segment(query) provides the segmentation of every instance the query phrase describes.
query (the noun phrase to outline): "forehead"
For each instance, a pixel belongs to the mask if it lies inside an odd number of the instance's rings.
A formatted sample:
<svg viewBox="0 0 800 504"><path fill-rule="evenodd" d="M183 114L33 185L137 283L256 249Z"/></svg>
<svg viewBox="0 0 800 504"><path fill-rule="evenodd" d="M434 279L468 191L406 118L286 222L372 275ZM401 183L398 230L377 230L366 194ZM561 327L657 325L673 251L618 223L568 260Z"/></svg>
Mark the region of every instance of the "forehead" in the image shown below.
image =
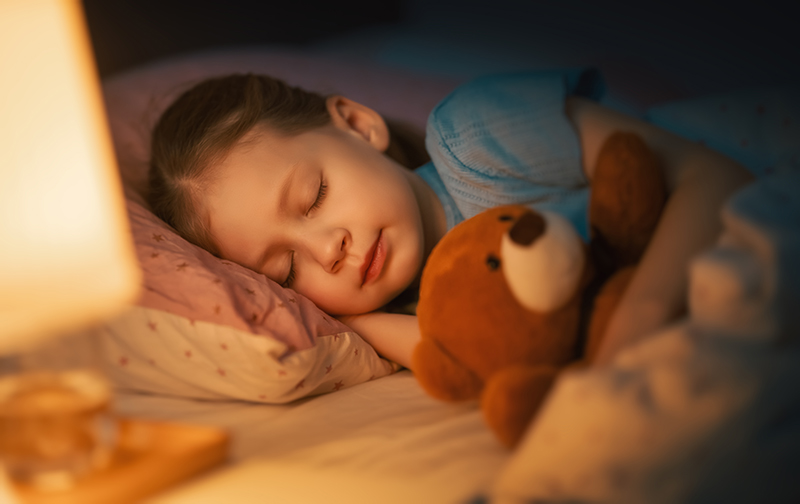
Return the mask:
<svg viewBox="0 0 800 504"><path fill-rule="evenodd" d="M258 128L250 131L241 139L223 156L212 164L209 171L210 175L205 194L207 203L212 204L208 211L213 211L217 206L225 203L231 198L240 194L244 195L257 188L248 186L258 182L271 185L279 177L292 158L285 147L286 143L278 141L277 137L271 132Z"/></svg>
<svg viewBox="0 0 800 504"><path fill-rule="evenodd" d="M242 253L256 246L257 232L255 216L277 215L282 182L300 166L301 158L291 140L262 129L249 133L212 167L212 175L201 198L207 224L220 255L241 262L250 262L249 258L240 257Z"/></svg>

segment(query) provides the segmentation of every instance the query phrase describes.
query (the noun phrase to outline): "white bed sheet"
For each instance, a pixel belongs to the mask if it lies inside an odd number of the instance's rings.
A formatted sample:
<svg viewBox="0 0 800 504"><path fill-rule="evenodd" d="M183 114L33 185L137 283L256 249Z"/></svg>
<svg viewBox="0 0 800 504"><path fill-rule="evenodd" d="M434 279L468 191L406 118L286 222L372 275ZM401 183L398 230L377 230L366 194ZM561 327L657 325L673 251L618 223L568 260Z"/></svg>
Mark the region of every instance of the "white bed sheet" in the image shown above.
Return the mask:
<svg viewBox="0 0 800 504"><path fill-rule="evenodd" d="M116 408L118 414L224 427L233 435L228 466L157 497L154 502L169 503L235 502L412 502L427 503L468 502L485 494L511 454L499 444L486 427L475 403L453 405L436 401L425 394L409 371L402 372L331 394L302 400L288 405L267 405L233 401L202 401L127 393L118 393Z"/></svg>

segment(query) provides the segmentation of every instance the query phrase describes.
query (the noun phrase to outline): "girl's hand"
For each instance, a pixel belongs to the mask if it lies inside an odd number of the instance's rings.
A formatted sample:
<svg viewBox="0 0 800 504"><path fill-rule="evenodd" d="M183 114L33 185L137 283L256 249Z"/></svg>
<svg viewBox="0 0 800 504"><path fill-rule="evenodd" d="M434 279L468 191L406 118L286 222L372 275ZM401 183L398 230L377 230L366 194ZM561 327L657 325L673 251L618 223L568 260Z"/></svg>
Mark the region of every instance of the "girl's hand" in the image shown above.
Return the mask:
<svg viewBox="0 0 800 504"><path fill-rule="evenodd" d="M721 229L720 211L724 202L732 193L751 180L751 176L742 166L723 155L638 119L617 112L585 99L571 98L567 100L566 111L580 135L585 175L591 180L599 152L606 139L617 130L637 133L659 159L669 195L654 235L610 321L593 363L600 365L610 362L616 353L625 346L646 336L686 313L689 262L701 251L714 243Z"/></svg>
<svg viewBox="0 0 800 504"><path fill-rule="evenodd" d="M368 342L382 356L412 370L411 358L413 351L420 339L420 333L416 316L378 312L372 312L364 314L338 316L337 319L347 325Z"/></svg>
<svg viewBox="0 0 800 504"><path fill-rule="evenodd" d="M354 321L359 317L362 315L340 315L335 317L335 318L349 327L355 330L352 323L356 323Z"/></svg>
<svg viewBox="0 0 800 504"><path fill-rule="evenodd" d="M619 305L610 319L600 346L592 361L592 365L602 366L610 363L618 351L627 345L632 344L664 327L675 320L680 314L675 312L665 303L658 300L634 300L627 303Z"/></svg>

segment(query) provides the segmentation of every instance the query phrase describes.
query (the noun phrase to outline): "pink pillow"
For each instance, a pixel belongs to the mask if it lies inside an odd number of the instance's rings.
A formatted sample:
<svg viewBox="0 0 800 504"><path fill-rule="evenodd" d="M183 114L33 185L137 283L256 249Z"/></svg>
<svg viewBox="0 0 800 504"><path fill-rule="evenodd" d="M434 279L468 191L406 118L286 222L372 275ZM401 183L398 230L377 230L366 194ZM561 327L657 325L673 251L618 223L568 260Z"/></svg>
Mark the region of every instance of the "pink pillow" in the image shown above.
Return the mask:
<svg viewBox="0 0 800 504"><path fill-rule="evenodd" d="M348 327L320 310L309 300L291 290L283 288L263 275L216 257L183 239L142 205L134 201L128 201L128 210L139 261L144 273L144 287L137 305L178 315L193 321L202 321L230 327L257 335L272 337L281 341L293 350L303 350L314 346L315 338L349 331Z"/></svg>
<svg viewBox="0 0 800 504"><path fill-rule="evenodd" d="M364 341L343 324L318 309L311 301L255 272L216 257L182 239L150 211L145 201L150 131L162 111L181 92L206 77L236 72L262 72L318 92L343 94L368 105L392 118L407 121L423 130L427 116L435 104L455 86L456 82L373 68L289 51L242 50L199 54L161 62L108 79L104 84L107 112L128 203L131 228L144 277L144 288L136 306L125 316L106 324L106 351L110 375L122 386L146 391L208 398L232 397L269 402L284 402L308 395L336 390L392 372L397 367L380 358Z"/></svg>

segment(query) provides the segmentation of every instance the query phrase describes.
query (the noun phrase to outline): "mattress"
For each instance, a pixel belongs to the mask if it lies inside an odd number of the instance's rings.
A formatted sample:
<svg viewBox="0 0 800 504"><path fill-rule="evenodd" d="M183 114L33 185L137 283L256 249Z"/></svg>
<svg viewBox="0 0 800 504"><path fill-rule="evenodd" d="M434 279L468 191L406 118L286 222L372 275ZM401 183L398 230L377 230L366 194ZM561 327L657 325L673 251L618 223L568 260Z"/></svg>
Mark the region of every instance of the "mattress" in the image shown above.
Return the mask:
<svg viewBox="0 0 800 504"><path fill-rule="evenodd" d="M228 465L196 482L160 497L153 502L418 502L422 503L467 502L487 492L493 480L509 458L511 453L499 444L485 426L476 404L446 404L427 397L409 371L404 371L331 394L302 400L286 405L269 405L230 401L203 401L128 393L117 394L116 411L121 415L221 426L231 433L231 447Z"/></svg>

